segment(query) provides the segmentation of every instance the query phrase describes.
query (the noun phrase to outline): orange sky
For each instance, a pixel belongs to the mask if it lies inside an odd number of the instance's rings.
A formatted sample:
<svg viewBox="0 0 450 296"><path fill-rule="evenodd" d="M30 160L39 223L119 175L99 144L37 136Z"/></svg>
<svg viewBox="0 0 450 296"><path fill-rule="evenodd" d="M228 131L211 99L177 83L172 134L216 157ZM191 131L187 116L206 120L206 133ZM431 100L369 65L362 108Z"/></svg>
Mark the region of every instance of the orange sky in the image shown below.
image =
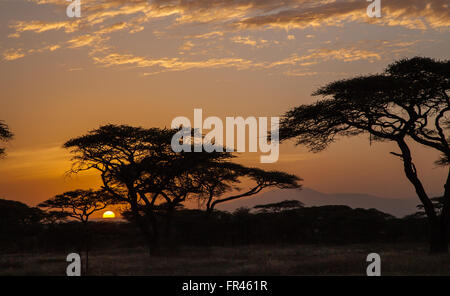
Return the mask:
<svg viewBox="0 0 450 296"><path fill-rule="evenodd" d="M8 157L0 162L0 197L34 204L66 190L99 186L99 180L95 173L68 178L63 175L70 167L70 155L60 147L67 140L107 123L118 123L151 127L168 127L175 116L186 116L192 119L194 108L202 108L205 116L278 116L295 106L316 100L309 95L319 86L337 79L378 72L395 59L417 55L448 59L450 50L449 26L450 16L447 1L399 0L382 1L382 16L379 20L367 17L366 8L369 3L363 0L348 1L318 0L246 0L232 1L224 0L158 1L136 0L82 0L82 17L71 19L64 14L67 2L63 0L1 0L0 5L0 119L5 120L15 134L15 139L7 145ZM397 150L393 145L376 143L371 146L367 137L342 140L320 154L313 154L290 143L282 144L279 163L261 165L256 155L242 155L242 163L269 169L278 169L297 174L304 179L304 186L325 192L361 192L387 197L414 197L414 191L403 175L400 161L388 153ZM438 154L428 149L414 147L415 162L430 194L440 194L445 176L443 169L433 166Z"/></svg>

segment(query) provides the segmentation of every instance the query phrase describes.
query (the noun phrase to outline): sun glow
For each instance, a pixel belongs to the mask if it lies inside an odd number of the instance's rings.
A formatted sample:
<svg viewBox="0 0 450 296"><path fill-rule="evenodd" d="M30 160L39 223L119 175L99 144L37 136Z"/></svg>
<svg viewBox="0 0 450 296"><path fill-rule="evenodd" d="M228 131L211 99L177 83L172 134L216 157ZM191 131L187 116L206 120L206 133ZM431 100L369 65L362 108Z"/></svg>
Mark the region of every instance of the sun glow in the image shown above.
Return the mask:
<svg viewBox="0 0 450 296"><path fill-rule="evenodd" d="M105 211L102 216L102 218L108 219L113 218L115 218L115 213L111 211Z"/></svg>

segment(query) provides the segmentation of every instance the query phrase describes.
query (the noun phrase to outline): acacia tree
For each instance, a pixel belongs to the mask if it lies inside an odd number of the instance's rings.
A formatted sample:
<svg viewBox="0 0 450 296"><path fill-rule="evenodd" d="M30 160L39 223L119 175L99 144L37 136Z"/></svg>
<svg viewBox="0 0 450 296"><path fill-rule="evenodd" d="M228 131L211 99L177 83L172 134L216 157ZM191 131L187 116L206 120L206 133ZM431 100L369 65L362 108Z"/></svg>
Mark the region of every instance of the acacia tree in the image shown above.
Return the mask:
<svg viewBox="0 0 450 296"><path fill-rule="evenodd" d="M229 153L208 153L204 152L198 153L176 153L170 152L170 156L166 158L164 162L156 163L149 158L144 160L142 171L145 176L142 183L142 191L154 195L159 194L159 201L153 203L151 208L152 212L157 213L165 218L165 229L164 234L166 239L170 239L173 215L177 209L183 208L183 203L190 199L196 199L202 192L202 186L201 181L196 177L200 171L199 167L210 167L219 166L234 157ZM150 166L147 161L150 161Z"/></svg>
<svg viewBox="0 0 450 296"><path fill-rule="evenodd" d="M181 152L177 153L172 150L171 142L173 137L179 130L154 128L148 129L123 125L107 125L91 131L86 135L72 139L65 143L64 147L70 149L74 155L72 173L93 169L99 171L103 184L103 189L111 194L113 198L128 205L130 209L128 217L137 224L147 241L150 251L157 247L159 238L159 222L161 213L165 213L170 225L170 216L176 208L190 198L200 198L204 190L203 179L198 176L209 170L209 175L217 171L220 166L232 166L230 160L234 156L227 152ZM284 181L272 172L266 173L273 178L263 177L263 170L251 169L251 176L257 180L259 185L252 191L242 196L246 196L259 192L261 187L276 186Z"/></svg>
<svg viewBox="0 0 450 296"><path fill-rule="evenodd" d="M129 205L132 218L140 229L147 241L150 251L157 247L159 238L159 228L158 215L161 209L161 203L168 203L172 208L186 199L189 190L178 190L173 195L175 184L183 185L178 180L190 170L200 163L208 161L221 161L232 156L226 153L176 153L172 150L171 143L172 138L178 130L153 128L149 129L124 125L107 125L91 131L87 134L70 140L63 145L74 154L71 174L93 169L99 171L103 184L103 188L116 200Z"/></svg>
<svg viewBox="0 0 450 296"><path fill-rule="evenodd" d="M437 150L442 156L438 163L447 167L450 152L448 131L449 127L448 111L450 110L449 98L450 80L450 61L438 61L428 58L415 57L415 58L400 60L388 66L382 74L365 76L333 82L319 89L313 95L325 97L312 105L302 105L291 110L284 115L281 123L280 136L282 140L295 138L297 144L305 145L313 152L324 150L328 145L340 137L369 134L373 141L391 141L397 145L401 152L391 152L402 160L406 177L414 187L428 218L430 229L430 252L448 252L448 232L450 201L450 170L444 185L443 206L439 216L418 175L412 156L409 143L413 142Z"/></svg>
<svg viewBox="0 0 450 296"><path fill-rule="evenodd" d="M429 199L432 201L434 207L437 214L440 215L443 207L443 197L434 197ZM426 213L423 211L424 207L423 204L420 204L415 207L420 211L418 211L416 212L407 216L409 218L424 218L426 217Z"/></svg>
<svg viewBox="0 0 450 296"><path fill-rule="evenodd" d="M110 194L104 191L84 190L80 190L69 191L62 194L58 195L39 204L38 207L46 209L50 216L60 218L71 217L81 222L83 226L84 238L84 244L86 257L85 264L85 272L87 275L89 262L89 242L90 238L89 235L88 222L89 218L93 213L104 209L108 206L114 203L114 199L111 199Z"/></svg>
<svg viewBox="0 0 450 296"><path fill-rule="evenodd" d="M18 235L22 235L22 232L26 229L33 231L36 231L36 229L45 218L44 213L39 209L34 207L30 207L23 203L16 201L0 199L0 233L2 240L11 239L15 239Z"/></svg>
<svg viewBox="0 0 450 296"><path fill-rule="evenodd" d="M163 203L161 208L165 211L166 217L166 237L170 237L171 222L175 209L188 199L195 200L200 204L206 205L205 209L208 214L212 213L216 205L225 202L257 194L262 190L269 187L286 188L301 188L297 182L301 180L297 176L277 171L265 171L261 169L247 167L228 161L234 157L229 153L219 153L220 162L215 155L212 159L208 152L202 153L191 153L189 158L174 163L175 169L168 170L176 173L171 175L170 182L164 182L165 187L161 192L163 199ZM249 188L243 192L238 186L244 180L252 183ZM239 192L236 194L230 194L233 190ZM227 192L228 196L224 197Z"/></svg>
<svg viewBox="0 0 450 296"><path fill-rule="evenodd" d="M12 140L13 135L9 129L9 127L2 121L0 121L0 142L5 142L10 140L11 138ZM5 148L1 147L0 148L0 157L4 155L5 153Z"/></svg>
<svg viewBox="0 0 450 296"><path fill-rule="evenodd" d="M48 211L54 210L65 216L73 218L80 221L85 225L88 223L89 218L93 213L104 209L108 206L112 204L112 200L109 194L103 191L85 190L77 189L79 190L69 191L62 194L58 195L39 204L38 207L47 209Z"/></svg>
<svg viewBox="0 0 450 296"><path fill-rule="evenodd" d="M202 192L201 196L206 200L206 211L211 214L217 205L226 202L254 195L269 187L273 187L282 189L295 188L300 189L301 185L298 182L302 180L297 176L283 172L277 171L267 171L257 168L251 168L233 163L226 163L212 168L208 167L204 171L200 171L196 176L202 187ZM250 188L242 191L237 185L244 180L251 182ZM234 194L228 194L226 193L237 192Z"/></svg>
<svg viewBox="0 0 450 296"><path fill-rule="evenodd" d="M272 203L260 205L257 205L252 208L257 209L264 213L270 212L271 213L276 213L284 211L289 210L299 209L304 207L304 205L301 201L295 200L286 200L276 203Z"/></svg>

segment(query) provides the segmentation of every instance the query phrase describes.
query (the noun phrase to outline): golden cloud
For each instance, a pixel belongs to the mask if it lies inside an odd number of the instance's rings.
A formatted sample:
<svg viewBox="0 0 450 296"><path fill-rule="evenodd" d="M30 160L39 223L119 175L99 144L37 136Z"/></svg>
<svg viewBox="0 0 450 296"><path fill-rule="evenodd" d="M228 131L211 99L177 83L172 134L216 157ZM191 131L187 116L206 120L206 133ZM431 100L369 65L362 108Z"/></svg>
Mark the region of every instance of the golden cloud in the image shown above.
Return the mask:
<svg viewBox="0 0 450 296"><path fill-rule="evenodd" d="M428 1L418 0L391 0L382 2L382 18L369 18L366 14L367 2L363 1L347 0L343 0L310 7L299 7L291 9L286 9L278 12L253 16L234 22L233 26L243 29L262 28L266 27L271 28L300 28L330 26L338 26L348 22L366 22L374 24L392 26L401 26L412 29L422 29L448 27L450 23L450 12L448 8L448 1L444 0L432 0Z"/></svg>
<svg viewBox="0 0 450 296"><path fill-rule="evenodd" d="M262 47L269 44L269 41L264 39L254 39L249 36L236 36L229 39L235 43L247 45L249 45L253 47Z"/></svg>
<svg viewBox="0 0 450 296"><path fill-rule="evenodd" d="M26 32L27 31L31 31L37 33L41 33L52 30L57 30L64 29L66 33L70 33L75 31L80 25L80 21L65 21L55 22L33 21L28 22L24 21L19 21L9 26L17 31L16 33Z"/></svg>
<svg viewBox="0 0 450 296"><path fill-rule="evenodd" d="M25 56L23 49L9 49L3 52L3 59L9 61L15 60L21 58Z"/></svg>
<svg viewBox="0 0 450 296"><path fill-rule="evenodd" d="M94 35L86 34L87 35L82 35L74 38L68 41L67 43L68 43L70 48L76 48L93 45L93 44L97 45L101 42L106 40L106 38L103 38L98 35Z"/></svg>
<svg viewBox="0 0 450 296"><path fill-rule="evenodd" d="M407 51L408 44L378 43L373 48L362 43L344 46L335 44L333 48L316 48L306 49L301 53L293 53L276 61L257 62L237 57L233 49L224 50L223 44L217 42L225 40L225 34L234 34L228 39L232 42L259 48L282 42L277 40L269 41L260 37L251 36L252 29L288 29L295 28L300 29L342 25L354 22L364 22L384 26L400 26L412 29L439 29L448 27L450 23L448 5L445 0L398 0L382 1L382 18L370 18L365 14L368 2L359 0L234 0L191 0L187 1L171 0L83 0L82 5L83 17L79 19L67 19L60 21L49 21L35 20L14 22L10 26L14 31L8 37L18 39L23 32L33 32L39 34L50 31L62 31L69 35L68 39L61 43L70 49L90 47L89 53L94 62L105 67L127 65L140 68L149 67L159 67L157 71L148 74L170 71L181 71L189 69L231 67L238 69L248 69L252 68L267 69L278 67L308 67L325 61L334 60L348 62L364 60L371 62L381 59L386 48L390 47L389 54L396 54ZM206 55L207 59L196 61L189 61L175 57L147 58L138 55L117 53L116 49L106 43L112 32L124 31L127 35L145 30L145 23L164 17L164 30L176 29L189 23L208 23L208 26L202 26L203 32L195 35L190 29L188 34L174 35L161 32L161 27L153 28L153 35L159 37L188 39L181 45L179 55L189 50L191 55ZM60 44L46 49L10 49L3 53L3 60L15 60L34 52L53 51L60 48ZM53 5L66 8L67 3L56 0L29 0L40 5ZM288 33L287 38L294 45L295 35ZM81 29L84 34L75 36ZM305 38L311 38L315 35L308 34ZM204 27L211 30L204 32ZM295 73L289 70L285 73Z"/></svg>
<svg viewBox="0 0 450 296"><path fill-rule="evenodd" d="M247 69L255 65L252 61L239 58L217 58L200 61L187 61L176 58L160 58L154 59L137 56L130 54L111 53L103 57L94 57L94 61L107 67L125 65L133 65L140 68L151 67L159 67L166 71L183 71L191 69L195 69L231 67L239 69Z"/></svg>

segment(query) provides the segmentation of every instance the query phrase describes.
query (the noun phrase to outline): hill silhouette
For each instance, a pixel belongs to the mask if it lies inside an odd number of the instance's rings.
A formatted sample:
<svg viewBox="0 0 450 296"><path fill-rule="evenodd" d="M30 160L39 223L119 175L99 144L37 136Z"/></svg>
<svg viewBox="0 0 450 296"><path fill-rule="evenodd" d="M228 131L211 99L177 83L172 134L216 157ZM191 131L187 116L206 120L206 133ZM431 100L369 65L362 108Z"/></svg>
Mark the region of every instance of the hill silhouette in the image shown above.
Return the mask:
<svg viewBox="0 0 450 296"><path fill-rule="evenodd" d="M416 207L419 202L416 198L404 199L384 198L368 194L350 193L334 193L330 194L324 193L308 188L303 188L302 190L288 189L279 189L273 190L256 195L249 198L237 200L223 204L218 207L219 210L232 212L238 208L243 207L252 208L257 205L279 202L285 200L298 200L302 202L307 206L342 205L346 205L352 208L359 208L368 209L373 208L397 217L402 217L406 215L411 214L417 211Z"/></svg>

